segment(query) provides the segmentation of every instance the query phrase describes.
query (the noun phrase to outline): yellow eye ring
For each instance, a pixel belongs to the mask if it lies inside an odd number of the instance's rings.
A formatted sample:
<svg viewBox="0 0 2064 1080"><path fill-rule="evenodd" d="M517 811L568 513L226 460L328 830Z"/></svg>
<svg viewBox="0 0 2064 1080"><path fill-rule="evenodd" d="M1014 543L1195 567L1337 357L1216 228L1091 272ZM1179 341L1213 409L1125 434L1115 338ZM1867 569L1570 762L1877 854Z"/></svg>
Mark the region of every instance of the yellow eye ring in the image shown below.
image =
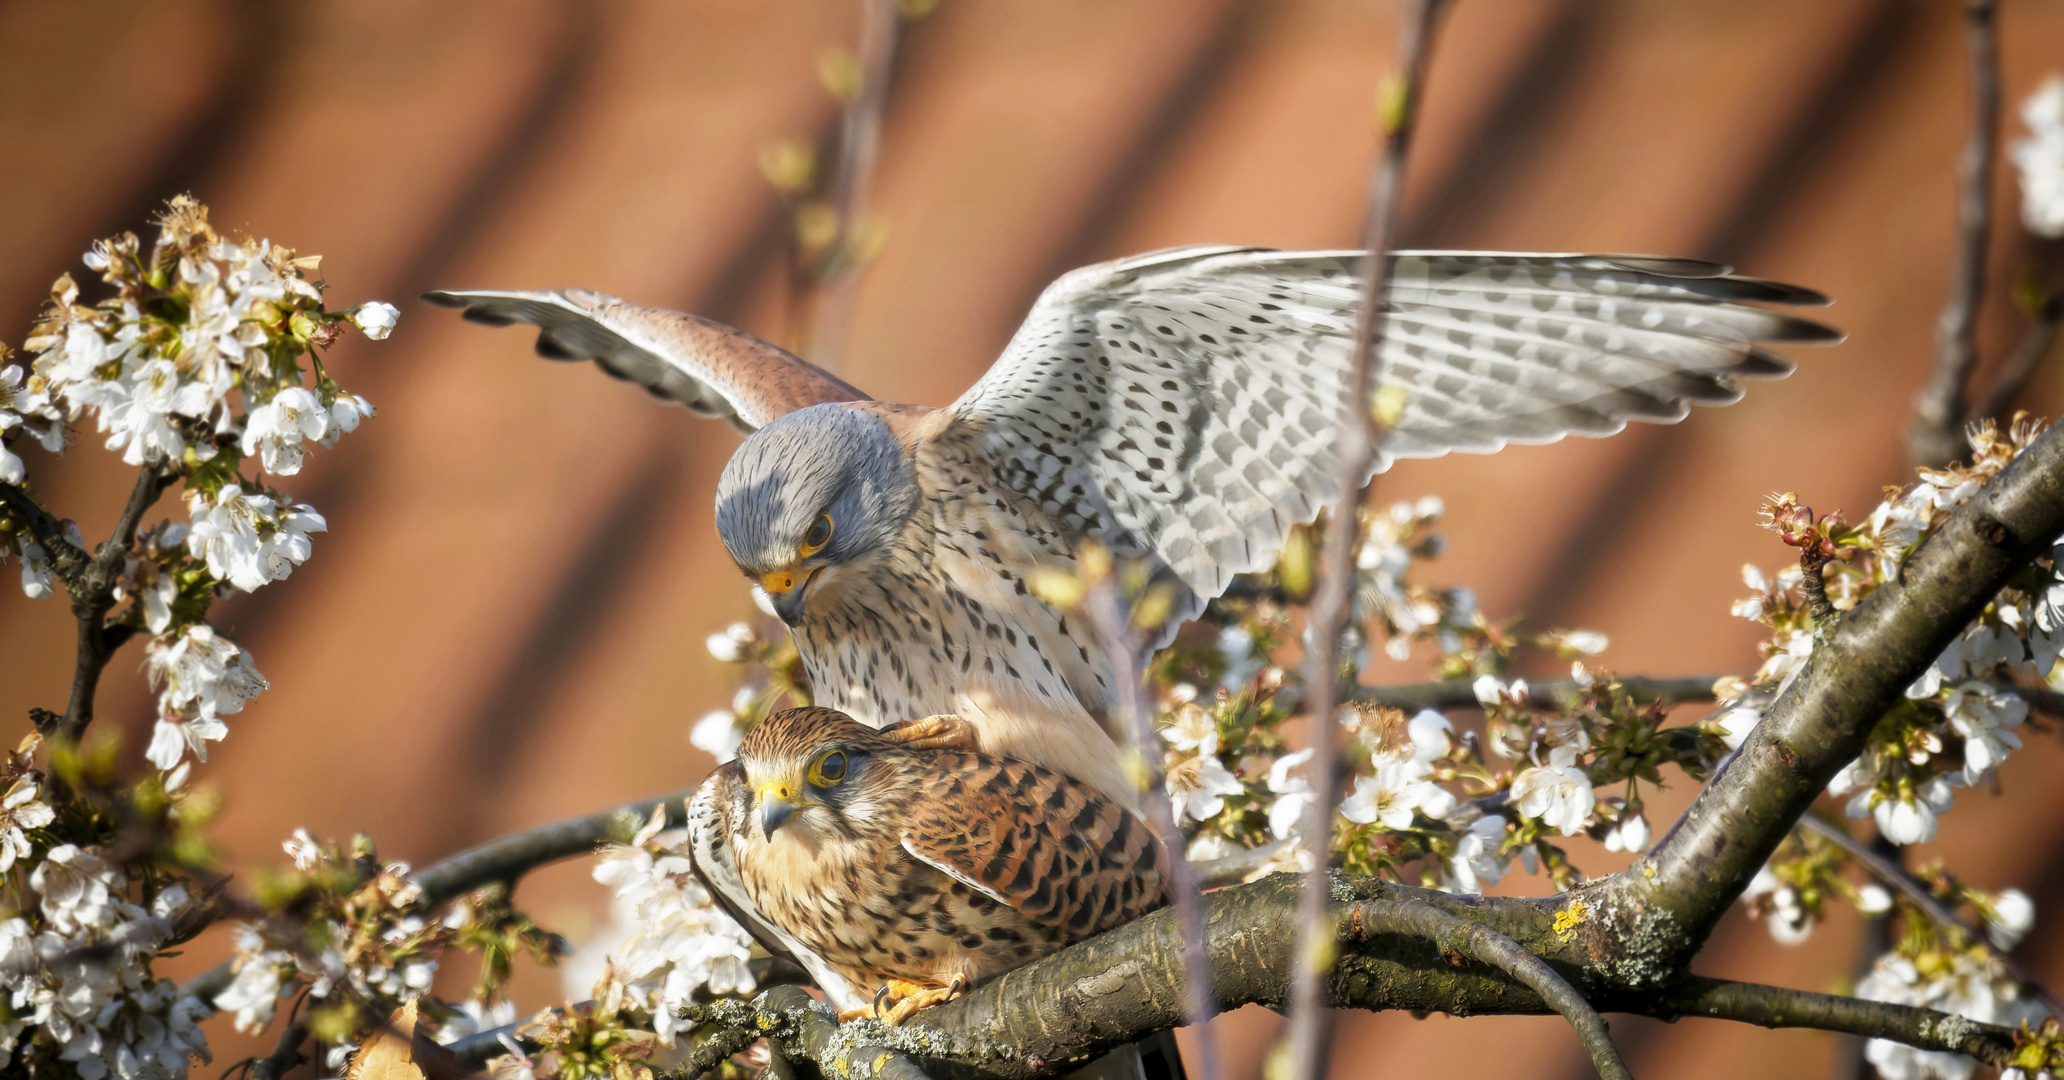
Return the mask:
<svg viewBox="0 0 2064 1080"><path fill-rule="evenodd" d="M833 750L817 759L810 767L808 780L815 787L826 788L836 785L845 779L849 771L849 762L846 754L840 750Z"/></svg>
<svg viewBox="0 0 2064 1080"><path fill-rule="evenodd" d="M798 550L800 557L807 558L815 555L827 545L833 534L834 522L829 513L821 513L806 533Z"/></svg>

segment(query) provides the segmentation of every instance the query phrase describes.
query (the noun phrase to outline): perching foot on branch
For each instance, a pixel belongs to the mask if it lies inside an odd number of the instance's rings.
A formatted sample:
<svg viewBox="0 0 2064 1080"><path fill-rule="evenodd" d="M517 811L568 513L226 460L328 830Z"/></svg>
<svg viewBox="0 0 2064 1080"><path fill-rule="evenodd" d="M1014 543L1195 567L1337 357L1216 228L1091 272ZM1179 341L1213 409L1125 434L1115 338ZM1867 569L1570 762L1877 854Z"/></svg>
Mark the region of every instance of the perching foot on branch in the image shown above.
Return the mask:
<svg viewBox="0 0 2064 1080"><path fill-rule="evenodd" d="M972 723L956 715L933 715L922 719L902 721L888 725L880 730L881 736L917 751L944 750L974 752L980 749L978 732Z"/></svg>

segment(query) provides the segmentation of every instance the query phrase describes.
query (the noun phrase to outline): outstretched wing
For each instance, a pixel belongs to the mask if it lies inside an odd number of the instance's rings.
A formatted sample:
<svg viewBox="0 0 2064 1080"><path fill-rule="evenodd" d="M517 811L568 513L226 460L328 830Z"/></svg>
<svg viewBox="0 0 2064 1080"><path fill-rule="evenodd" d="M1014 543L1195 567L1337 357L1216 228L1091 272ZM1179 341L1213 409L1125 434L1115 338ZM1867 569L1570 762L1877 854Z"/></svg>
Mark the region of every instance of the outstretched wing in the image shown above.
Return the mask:
<svg viewBox="0 0 2064 1080"><path fill-rule="evenodd" d="M804 967L839 1011L862 1008L869 1002L847 980L799 942L759 915L745 888L735 862L732 839L739 823L749 821L750 801L742 765L734 760L713 771L688 802L687 819L692 865L713 899L769 953L790 959Z"/></svg>
<svg viewBox="0 0 2064 1080"><path fill-rule="evenodd" d="M462 310L466 319L491 325L530 323L541 328L536 347L539 354L557 360L593 360L607 373L642 386L657 397L680 403L701 416L728 419L745 434L790 411L827 402L867 400L867 396L819 368L746 332L694 315L636 305L604 294L581 290L542 292L472 290L426 292L425 301Z"/></svg>
<svg viewBox="0 0 2064 1080"><path fill-rule="evenodd" d="M1143 823L1084 784L1026 762L971 754L947 754L929 763L911 821L903 828L902 845L911 856L1014 909L1036 924L1060 928L1072 939L1086 938L1162 906L1165 896L1158 843Z"/></svg>
<svg viewBox="0 0 2064 1080"><path fill-rule="evenodd" d="M1234 575L1270 566L1289 529L1341 498L1332 477L1360 285L1357 252L1292 253L1223 247L1175 249L1076 270L1046 289L994 368L951 408L981 433L981 448L1005 480L1072 528L1125 549L1150 548L1200 598L1220 595ZM1757 342L1834 340L1840 335L1817 323L1742 302L1826 303L1809 290L1737 276L1711 263L1641 256L1410 251L1392 254L1380 393L1402 394L1402 415L1382 446L1377 472L1394 460L1617 432L1630 420L1675 422L1694 404L1725 404L1741 397L1737 379L1786 375L1792 366Z"/></svg>

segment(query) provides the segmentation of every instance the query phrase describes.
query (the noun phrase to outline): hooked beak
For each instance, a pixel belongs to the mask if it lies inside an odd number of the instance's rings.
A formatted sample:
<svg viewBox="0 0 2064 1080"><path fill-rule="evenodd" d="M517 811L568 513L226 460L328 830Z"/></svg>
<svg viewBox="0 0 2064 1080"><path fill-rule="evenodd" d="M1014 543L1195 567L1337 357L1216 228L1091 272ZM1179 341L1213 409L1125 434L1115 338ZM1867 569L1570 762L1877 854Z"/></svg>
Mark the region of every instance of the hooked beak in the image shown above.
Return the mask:
<svg viewBox="0 0 2064 1080"><path fill-rule="evenodd" d="M761 576L760 584L777 614L787 626L796 627L802 620L805 599L810 587L823 570L821 566L812 570L799 584L796 579L798 573L793 569L774 571Z"/></svg>
<svg viewBox="0 0 2064 1080"><path fill-rule="evenodd" d="M794 804L768 791L763 795L761 803L761 822L763 830L763 838L768 839L792 817L797 808Z"/></svg>

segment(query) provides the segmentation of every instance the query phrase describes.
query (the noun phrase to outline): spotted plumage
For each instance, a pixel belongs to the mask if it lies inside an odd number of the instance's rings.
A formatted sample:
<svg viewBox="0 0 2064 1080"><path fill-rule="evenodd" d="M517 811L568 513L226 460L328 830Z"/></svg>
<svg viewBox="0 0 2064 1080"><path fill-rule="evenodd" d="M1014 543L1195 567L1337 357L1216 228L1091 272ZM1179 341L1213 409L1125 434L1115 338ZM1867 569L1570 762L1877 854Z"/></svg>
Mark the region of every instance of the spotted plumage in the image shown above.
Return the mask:
<svg viewBox="0 0 2064 1080"><path fill-rule="evenodd" d="M1171 632L1239 574L1269 567L1289 530L1339 499L1332 450L1347 408L1342 391L1359 292L1358 252L1292 253L1221 247L1175 249L1076 270L1049 286L992 370L948 408L880 404L777 348L717 324L589 293L431 293L479 321L538 323L541 353L594 359L611 373L753 431L726 469L718 491L718 528L729 553L792 628L817 700L875 726L942 713L966 717L984 751L1037 763L1090 784L1117 801L1133 798L1102 725L1114 678L1086 628L1032 596L1028 584L1043 566L1066 569L1085 538L1146 561L1177 591ZM1750 303L1821 304L1812 291L1731 275L1724 266L1647 256L1402 252L1392 254L1382 390L1401 411L1376 463L1618 431L1629 420L1678 421L1691 405L1736 401L1741 379L1784 375L1791 366L1756 342L1831 340L1827 327Z"/></svg>
<svg viewBox="0 0 2064 1080"><path fill-rule="evenodd" d="M807 964L843 1009L864 1009L883 986L896 998L966 986L1131 920L1165 903L1159 846L1143 823L1087 786L1036 765L975 753L913 750L830 708L806 708L773 715L750 730L735 760L713 773L692 801L690 827L698 867L721 862L735 872L735 884L711 883L720 899L748 910L765 942Z"/></svg>

